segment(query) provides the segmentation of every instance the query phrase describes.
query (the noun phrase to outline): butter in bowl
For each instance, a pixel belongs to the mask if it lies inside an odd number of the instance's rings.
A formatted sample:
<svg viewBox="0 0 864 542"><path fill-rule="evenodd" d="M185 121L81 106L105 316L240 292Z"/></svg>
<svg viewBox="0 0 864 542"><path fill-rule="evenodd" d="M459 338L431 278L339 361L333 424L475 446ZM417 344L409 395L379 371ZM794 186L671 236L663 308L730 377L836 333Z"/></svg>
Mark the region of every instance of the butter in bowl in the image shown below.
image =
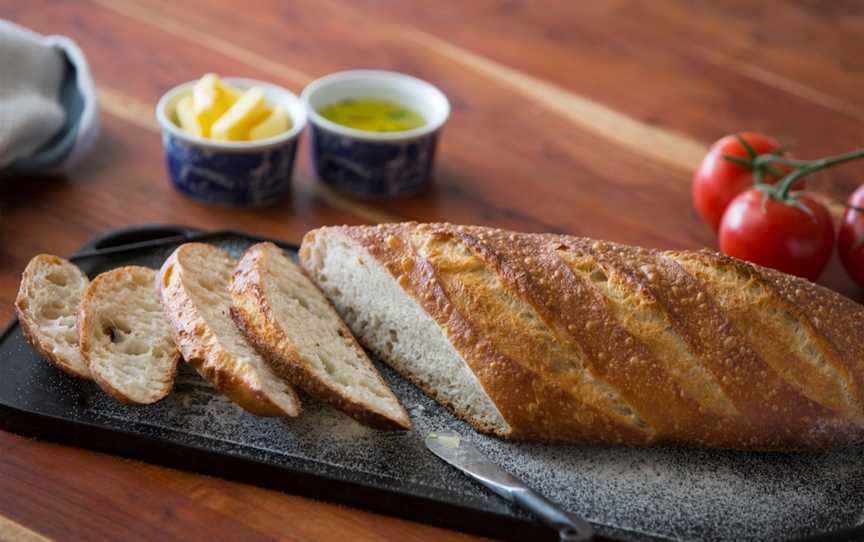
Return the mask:
<svg viewBox="0 0 864 542"><path fill-rule="evenodd" d="M213 205L236 207L257 207L272 204L289 192L299 136L306 124L305 108L299 98L288 90L266 82L240 78L220 78L214 74L207 74L199 80L185 83L171 89L159 100L156 113L161 129L169 178L176 189L196 200Z"/></svg>
<svg viewBox="0 0 864 542"><path fill-rule="evenodd" d="M381 199L414 195L427 189L431 182L435 152L440 131L449 116L450 106L446 96L435 86L414 77L399 73L379 70L352 70L332 74L319 79L307 86L302 95L310 121L310 137L312 162L319 180L336 191L359 197Z"/></svg>

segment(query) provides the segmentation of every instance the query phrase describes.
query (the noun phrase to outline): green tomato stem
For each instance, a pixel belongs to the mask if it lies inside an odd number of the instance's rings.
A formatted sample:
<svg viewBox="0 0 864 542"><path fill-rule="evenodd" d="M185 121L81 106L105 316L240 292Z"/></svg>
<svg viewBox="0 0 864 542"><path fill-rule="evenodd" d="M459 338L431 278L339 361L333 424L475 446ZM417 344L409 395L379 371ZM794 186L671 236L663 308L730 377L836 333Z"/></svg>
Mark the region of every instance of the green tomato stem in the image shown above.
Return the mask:
<svg viewBox="0 0 864 542"><path fill-rule="evenodd" d="M797 180L816 171L864 157L864 149L857 149L852 151L838 155L815 160L793 160L770 154L760 155L754 161L754 169L758 172L772 163L778 163L793 167L794 170L781 179L774 194L775 198L781 200L789 200L789 193Z"/></svg>

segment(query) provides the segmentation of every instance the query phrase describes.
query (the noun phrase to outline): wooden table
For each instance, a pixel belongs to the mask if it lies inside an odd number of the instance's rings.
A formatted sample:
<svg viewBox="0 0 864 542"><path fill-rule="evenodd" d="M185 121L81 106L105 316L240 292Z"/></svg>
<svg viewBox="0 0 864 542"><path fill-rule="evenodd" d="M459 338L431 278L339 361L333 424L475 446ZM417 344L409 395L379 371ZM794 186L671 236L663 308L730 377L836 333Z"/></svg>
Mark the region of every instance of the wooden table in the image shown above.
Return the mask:
<svg viewBox="0 0 864 542"><path fill-rule="evenodd" d="M98 86L103 114L103 134L89 158L67 177L6 179L0 197L0 314L8 320L21 269L39 251L68 255L91 236L112 228L146 222L181 223L203 228L234 228L297 242L306 230L324 224L408 220L487 224L528 231L559 231L649 246L688 248L714 245L714 236L699 220L690 203L690 176L709 143L725 133L749 128L773 134L803 158L838 152L864 143L864 4L857 2L709 2L671 1L538 2L437 0L418 3L393 0L315 0L240 2L233 0L99 0L76 2L2 0L0 15L45 34L65 34L78 42L88 56ZM157 99L167 88L210 71L273 81L298 93L309 81L328 72L357 67L381 67L407 72L436 83L449 95L454 109L439 150L436 190L426 196L380 204L361 203L322 189L312 180L304 145L291 198L272 208L246 211L206 208L175 193L167 183L153 111ZM157 539L458 540L471 537L418 524L278 493L0 433L0 537L147 540ZM852 164L824 176L817 182L839 197L864 180L864 167Z"/></svg>

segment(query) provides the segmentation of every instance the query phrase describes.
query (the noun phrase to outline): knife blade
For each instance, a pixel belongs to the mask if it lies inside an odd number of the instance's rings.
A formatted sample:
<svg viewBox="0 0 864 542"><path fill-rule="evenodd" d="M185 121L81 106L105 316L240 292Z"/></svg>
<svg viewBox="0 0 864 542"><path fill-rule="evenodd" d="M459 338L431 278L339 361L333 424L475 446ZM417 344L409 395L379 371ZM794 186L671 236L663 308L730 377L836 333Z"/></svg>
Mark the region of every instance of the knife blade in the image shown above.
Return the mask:
<svg viewBox="0 0 864 542"><path fill-rule="evenodd" d="M535 515L546 524L558 532L560 541L573 542L584 542L593 540L593 529L589 523L575 515L568 513L557 505L529 487L520 480L492 462L457 432L449 430L429 433L426 437L425 443L428 449L439 458L473 478L504 499L514 503Z"/></svg>

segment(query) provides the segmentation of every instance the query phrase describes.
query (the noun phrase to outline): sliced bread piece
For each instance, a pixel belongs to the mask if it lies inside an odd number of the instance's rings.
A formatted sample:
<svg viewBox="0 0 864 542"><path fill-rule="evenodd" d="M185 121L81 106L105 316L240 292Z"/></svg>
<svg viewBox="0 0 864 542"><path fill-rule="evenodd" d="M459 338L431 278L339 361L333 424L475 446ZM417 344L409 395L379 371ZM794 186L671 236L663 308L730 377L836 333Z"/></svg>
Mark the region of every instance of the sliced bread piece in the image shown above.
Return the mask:
<svg viewBox="0 0 864 542"><path fill-rule="evenodd" d="M104 391L124 403L136 405L150 404L167 396L173 386L179 354L174 342L155 287L156 272L152 269L136 266L128 266L111 270L97 276L86 289L79 308L78 328L81 356L86 362L93 378Z"/></svg>
<svg viewBox="0 0 864 542"><path fill-rule="evenodd" d="M47 360L69 374L81 378L90 378L90 372L80 353L76 328L78 306L89 283L88 279L75 265L60 257L46 254L39 254L31 259L24 271L15 303L16 310L22 330L30 342Z"/></svg>
<svg viewBox="0 0 864 542"><path fill-rule="evenodd" d="M229 285L237 262L221 249L202 243L188 243L178 247L163 265L157 278L162 304L171 328L173 337L185 360L217 389L243 408L255 414L265 416L297 416L301 410L299 398L289 383L276 375L265 361L245 339L233 322L230 313L231 300Z"/></svg>
<svg viewBox="0 0 864 542"><path fill-rule="evenodd" d="M406 413L339 316L324 296L302 271L282 250L272 243L260 243L248 249L235 271L231 288L232 300L231 313L237 326L276 372L312 396L341 410L363 424L380 429L410 429L410 421Z"/></svg>

